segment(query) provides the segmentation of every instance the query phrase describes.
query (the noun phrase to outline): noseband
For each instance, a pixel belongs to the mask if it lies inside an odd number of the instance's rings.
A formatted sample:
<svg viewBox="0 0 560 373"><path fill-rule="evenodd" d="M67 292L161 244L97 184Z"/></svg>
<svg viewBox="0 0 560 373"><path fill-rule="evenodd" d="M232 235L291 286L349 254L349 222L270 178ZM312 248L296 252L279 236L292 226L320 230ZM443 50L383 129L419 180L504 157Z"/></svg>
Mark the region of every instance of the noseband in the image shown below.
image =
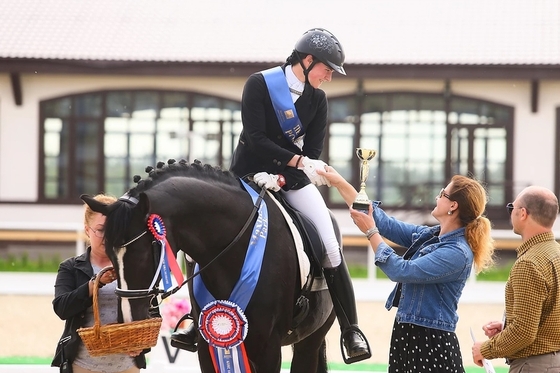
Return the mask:
<svg viewBox="0 0 560 373"><path fill-rule="evenodd" d="M115 293L118 297L124 298L135 299L143 298L158 295L156 294L162 293L156 285L157 280L161 271L161 268L163 264L164 256L164 249L163 245L159 245L161 249L159 262L157 266L156 271L153 278L151 283L148 289L140 289L134 290L122 289L118 287L116 288ZM136 241L148 233L148 230L144 230L144 231L120 247L118 248L125 248L129 245Z"/></svg>

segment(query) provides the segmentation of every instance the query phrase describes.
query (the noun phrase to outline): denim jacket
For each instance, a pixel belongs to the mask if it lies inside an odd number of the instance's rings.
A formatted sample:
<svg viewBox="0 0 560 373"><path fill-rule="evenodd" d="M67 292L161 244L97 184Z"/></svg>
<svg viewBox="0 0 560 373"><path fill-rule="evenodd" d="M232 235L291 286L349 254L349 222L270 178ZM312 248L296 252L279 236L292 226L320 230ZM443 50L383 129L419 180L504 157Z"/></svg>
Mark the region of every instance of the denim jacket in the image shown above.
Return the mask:
<svg viewBox="0 0 560 373"><path fill-rule="evenodd" d="M391 241L408 249L402 258L386 243L379 244L375 257L375 264L393 281L398 283L390 294L385 306L389 310L394 306L398 306L396 320L400 323L410 323L431 328L454 332L458 319L457 310L458 302L473 265L473 253L465 237L465 228L460 228L439 237L440 226L429 227L405 223L388 216L379 206L380 202L375 201L374 206L374 218L381 235Z"/></svg>

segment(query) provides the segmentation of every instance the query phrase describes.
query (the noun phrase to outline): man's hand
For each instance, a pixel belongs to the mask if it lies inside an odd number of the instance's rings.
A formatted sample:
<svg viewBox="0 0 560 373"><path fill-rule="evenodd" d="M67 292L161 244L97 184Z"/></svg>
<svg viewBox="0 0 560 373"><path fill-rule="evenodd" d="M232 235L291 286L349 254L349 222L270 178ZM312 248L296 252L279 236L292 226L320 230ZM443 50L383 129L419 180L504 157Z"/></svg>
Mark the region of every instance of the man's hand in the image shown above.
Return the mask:
<svg viewBox="0 0 560 373"><path fill-rule="evenodd" d="M301 159L301 165L298 169L304 170L303 171L313 184L318 185L316 186L326 185L330 186L330 183L325 177L318 174L316 170L325 170L328 166L324 161L311 159L305 156Z"/></svg>
<svg viewBox="0 0 560 373"><path fill-rule="evenodd" d="M267 189L272 190L276 192L278 192L281 188L278 184L278 175L273 175L265 172L261 172L254 175L253 179L256 184Z"/></svg>
<svg viewBox="0 0 560 373"><path fill-rule="evenodd" d="M490 338L501 332L503 327L503 323L500 321L492 321L484 325L482 329L484 330L486 336Z"/></svg>
<svg viewBox="0 0 560 373"><path fill-rule="evenodd" d="M473 362L477 365L481 367L483 366L483 361L484 357L482 355L480 351L480 347L482 344L482 342L475 342L472 347Z"/></svg>

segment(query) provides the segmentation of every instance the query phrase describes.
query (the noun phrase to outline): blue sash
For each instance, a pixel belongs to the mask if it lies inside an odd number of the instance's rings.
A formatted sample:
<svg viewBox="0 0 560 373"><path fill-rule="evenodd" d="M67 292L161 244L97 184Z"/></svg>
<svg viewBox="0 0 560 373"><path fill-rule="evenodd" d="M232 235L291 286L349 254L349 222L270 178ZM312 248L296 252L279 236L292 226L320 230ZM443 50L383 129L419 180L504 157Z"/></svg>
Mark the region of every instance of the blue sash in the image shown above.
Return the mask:
<svg viewBox="0 0 560 373"><path fill-rule="evenodd" d="M251 298L259 278L267 240L268 224L268 212L266 204L263 200L259 207L257 220L255 223L240 277L233 289L229 299L237 304L244 310L248 304ZM193 280L193 289L194 295L198 303L201 307L215 300L206 287L200 276L196 276ZM243 185L255 203L258 198L258 194L247 184L242 180L240 180ZM198 262L195 266L195 273L199 270Z"/></svg>
<svg viewBox="0 0 560 373"><path fill-rule="evenodd" d="M275 112L285 137L301 149L303 145L302 136L304 135L302 126L296 111L284 73L281 67L278 66L273 68L265 70L261 72L265 80L273 106Z"/></svg>
<svg viewBox="0 0 560 373"><path fill-rule="evenodd" d="M228 300L216 300L208 290L200 276L193 278L193 293L196 300L202 309L199 318L199 331L208 344L215 371L219 373L250 373L251 369L243 341L247 335L249 326L244 312L253 294L259 279L267 241L268 223L268 212L266 204L263 200L258 208L258 217L253 228L252 234L239 280L234 287ZM255 204L259 195L241 179L242 184L250 195ZM199 264L195 265L195 272L199 271Z"/></svg>

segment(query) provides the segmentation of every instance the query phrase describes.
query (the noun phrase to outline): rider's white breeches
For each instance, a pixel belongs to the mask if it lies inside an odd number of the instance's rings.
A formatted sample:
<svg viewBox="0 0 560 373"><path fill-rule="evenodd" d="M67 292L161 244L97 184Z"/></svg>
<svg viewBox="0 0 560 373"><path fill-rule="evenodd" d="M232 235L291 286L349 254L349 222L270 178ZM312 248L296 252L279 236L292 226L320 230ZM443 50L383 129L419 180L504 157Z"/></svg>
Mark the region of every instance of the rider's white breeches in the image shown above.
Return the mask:
<svg viewBox="0 0 560 373"><path fill-rule="evenodd" d="M323 267L328 268L338 267L342 260L338 241L334 229L330 214L322 196L317 187L312 184L310 184L298 190L291 190L287 192L283 191L283 195L290 204L313 222L317 228L326 250L326 254L323 261Z"/></svg>

